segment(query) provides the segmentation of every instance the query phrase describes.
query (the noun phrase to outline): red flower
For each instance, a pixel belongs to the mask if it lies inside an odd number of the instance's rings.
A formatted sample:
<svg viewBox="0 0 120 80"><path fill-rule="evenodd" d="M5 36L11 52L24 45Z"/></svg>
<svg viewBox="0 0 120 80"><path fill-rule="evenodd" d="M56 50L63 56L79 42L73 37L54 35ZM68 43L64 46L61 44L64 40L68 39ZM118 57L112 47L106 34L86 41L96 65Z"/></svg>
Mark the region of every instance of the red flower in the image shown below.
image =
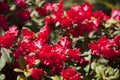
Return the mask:
<svg viewBox="0 0 120 80"><path fill-rule="evenodd" d="M115 19L120 20L120 9L116 8L114 8L113 10L112 8L111 17Z"/></svg>
<svg viewBox="0 0 120 80"><path fill-rule="evenodd" d="M28 53L34 51L37 49L36 44L35 46L33 41L23 42L25 41L21 42L18 42L17 47L13 52L14 56L15 60L16 59L21 55L21 56L25 56L27 52Z"/></svg>
<svg viewBox="0 0 120 80"><path fill-rule="evenodd" d="M93 43L89 43L88 47L91 49L92 54L97 55L99 55L101 50L100 48L102 48L97 44Z"/></svg>
<svg viewBox="0 0 120 80"><path fill-rule="evenodd" d="M17 11L17 15L21 21L24 21L22 22L29 20L30 16L30 12L32 11L28 10L22 10L18 12Z"/></svg>
<svg viewBox="0 0 120 80"><path fill-rule="evenodd" d="M103 58L116 59L118 55L116 51L117 50L115 50L112 48L108 48L104 47L102 50L102 56Z"/></svg>
<svg viewBox="0 0 120 80"><path fill-rule="evenodd" d="M69 67L67 69L63 69L61 72L62 77L63 75L64 80L80 80L80 78L81 74L74 69L75 68Z"/></svg>
<svg viewBox="0 0 120 80"><path fill-rule="evenodd" d="M34 79L35 80L39 80L40 78L41 77L42 77L44 73L42 69L38 68L34 68L30 69L30 71L32 75L32 76Z"/></svg>
<svg viewBox="0 0 120 80"><path fill-rule="evenodd" d="M27 39L28 40L32 39L33 35L34 37L34 32L33 32L26 28L23 28L22 31L22 39L25 40Z"/></svg>
<svg viewBox="0 0 120 80"><path fill-rule="evenodd" d="M16 29L18 28L15 26L11 26L13 27L10 27L8 31L7 31L2 35L0 37L0 47L10 48L15 40L16 40L16 38L18 31Z"/></svg>
<svg viewBox="0 0 120 80"><path fill-rule="evenodd" d="M5 29L3 30L8 30L8 27L6 23L7 23L7 16L1 16L0 14L0 28Z"/></svg>
<svg viewBox="0 0 120 80"><path fill-rule="evenodd" d="M69 57L73 59L74 61L78 61L78 60L80 56L80 49L74 49L76 48L72 49L67 49L67 53Z"/></svg>
<svg viewBox="0 0 120 80"><path fill-rule="evenodd" d="M5 2L0 2L0 13L2 13L8 10L9 10L9 5Z"/></svg>
<svg viewBox="0 0 120 80"><path fill-rule="evenodd" d="M69 47L70 46L72 42L70 41L68 37L62 37L60 38L59 39L59 43L64 47Z"/></svg>
<svg viewBox="0 0 120 80"><path fill-rule="evenodd" d="M29 66L31 66L35 63L36 57L35 59L35 55L31 55L33 56L26 56L25 59Z"/></svg>
<svg viewBox="0 0 120 80"><path fill-rule="evenodd" d="M111 18L107 15L101 10L93 12L93 16L96 18L101 20L106 19L107 20Z"/></svg>
<svg viewBox="0 0 120 80"><path fill-rule="evenodd" d="M119 50L120 49L118 49L120 45L119 37L120 38L117 34L113 39L108 39L105 37L104 36L99 39L98 40L96 43L90 43L88 47L91 48L92 55L93 54L99 55L101 51L102 55L101 53L102 57L112 59L116 59L119 55L120 57Z"/></svg>
<svg viewBox="0 0 120 80"><path fill-rule="evenodd" d="M26 4L25 0L16 0L16 7L21 8L26 7L27 4Z"/></svg>
<svg viewBox="0 0 120 80"><path fill-rule="evenodd" d="M60 23L62 26L62 28L66 28L71 27L72 23L72 22L68 17L64 17L60 19Z"/></svg>
<svg viewBox="0 0 120 80"><path fill-rule="evenodd" d="M38 57L45 66L49 67L49 68L54 74L58 74L62 69L63 67L64 57L63 59L63 54L62 53L64 52L63 49L61 54L61 49L59 48L60 49L56 48L52 48L54 47L49 45L45 45L41 47L41 48L37 54ZM57 65L54 65L55 64Z"/></svg>
<svg viewBox="0 0 120 80"><path fill-rule="evenodd" d="M36 10L40 16L46 16L47 12L44 6L42 7L37 7Z"/></svg>
<svg viewBox="0 0 120 80"><path fill-rule="evenodd" d="M46 25L42 27L38 33L38 40L42 41L44 43L48 41L49 34L51 30L50 29L48 25Z"/></svg>

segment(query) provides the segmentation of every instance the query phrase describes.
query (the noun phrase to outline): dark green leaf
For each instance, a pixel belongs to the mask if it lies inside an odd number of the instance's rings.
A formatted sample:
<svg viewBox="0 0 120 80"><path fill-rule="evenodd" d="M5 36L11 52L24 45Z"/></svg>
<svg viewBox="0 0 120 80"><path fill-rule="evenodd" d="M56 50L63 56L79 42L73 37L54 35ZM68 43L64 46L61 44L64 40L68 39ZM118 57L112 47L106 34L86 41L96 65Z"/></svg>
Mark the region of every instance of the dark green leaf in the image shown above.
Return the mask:
<svg viewBox="0 0 120 80"><path fill-rule="evenodd" d="M23 56L20 56L19 59L19 63L21 68L24 69L25 69L27 64Z"/></svg>

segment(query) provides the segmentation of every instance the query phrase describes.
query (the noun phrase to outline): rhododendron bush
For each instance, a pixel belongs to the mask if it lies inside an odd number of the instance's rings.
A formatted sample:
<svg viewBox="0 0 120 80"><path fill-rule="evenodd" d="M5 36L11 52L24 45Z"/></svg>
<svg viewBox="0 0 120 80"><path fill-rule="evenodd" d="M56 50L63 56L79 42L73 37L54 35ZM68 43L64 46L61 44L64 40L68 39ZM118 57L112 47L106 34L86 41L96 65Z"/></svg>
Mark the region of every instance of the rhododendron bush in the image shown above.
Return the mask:
<svg viewBox="0 0 120 80"><path fill-rule="evenodd" d="M120 8L113 8L110 15L108 15L101 10L93 11L93 5L88 2L86 2L79 4L73 4L69 9L64 9L64 0L58 0L60 1L55 3L39 0L4 0L0 2L0 80L120 80Z"/></svg>

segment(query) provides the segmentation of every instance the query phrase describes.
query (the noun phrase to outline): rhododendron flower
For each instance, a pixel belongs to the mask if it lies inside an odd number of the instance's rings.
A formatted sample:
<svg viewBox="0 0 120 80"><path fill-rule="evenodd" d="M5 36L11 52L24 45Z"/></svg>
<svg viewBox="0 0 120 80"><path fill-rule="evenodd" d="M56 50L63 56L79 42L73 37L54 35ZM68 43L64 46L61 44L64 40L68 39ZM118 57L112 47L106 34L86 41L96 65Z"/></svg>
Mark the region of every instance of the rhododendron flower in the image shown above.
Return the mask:
<svg viewBox="0 0 120 80"><path fill-rule="evenodd" d="M91 49L92 54L99 55L101 52L102 54L101 53L102 57L112 59L116 59L119 55L120 57L119 50L120 49L118 49L120 45L120 40L119 42L120 37L117 35L112 39L108 39L105 37L104 36L99 39L98 40L96 43L91 43L87 46Z"/></svg>
<svg viewBox="0 0 120 80"><path fill-rule="evenodd" d="M120 46L120 36L116 35L110 42L111 44L117 47L118 46Z"/></svg>
<svg viewBox="0 0 120 80"><path fill-rule="evenodd" d="M79 49L73 48L75 49L67 49L67 53L69 57L73 59L74 61L78 61L80 56L80 49Z"/></svg>
<svg viewBox="0 0 120 80"><path fill-rule="evenodd" d="M102 50L102 56L103 58L116 59L118 55L116 51L117 50L115 50L112 48L108 48L104 47Z"/></svg>
<svg viewBox="0 0 120 80"><path fill-rule="evenodd" d="M47 12L47 11L44 6L40 7L37 7L36 10L40 16L46 16Z"/></svg>
<svg viewBox="0 0 120 80"><path fill-rule="evenodd" d="M44 25L40 30L38 33L38 38L36 38L44 43L48 41L49 34L51 30L50 29L48 25Z"/></svg>
<svg viewBox="0 0 120 80"><path fill-rule="evenodd" d="M111 18L107 15L101 10L93 12L93 16L96 18L101 20L106 19L107 20Z"/></svg>
<svg viewBox="0 0 120 80"><path fill-rule="evenodd" d="M81 65L79 66L85 67L89 62L89 60L84 60L86 59L82 56L79 57L79 62L77 62Z"/></svg>
<svg viewBox="0 0 120 80"><path fill-rule="evenodd" d="M0 14L8 10L9 10L9 5L5 2L0 2Z"/></svg>
<svg viewBox="0 0 120 80"><path fill-rule="evenodd" d="M72 35L73 37L77 37L83 34L84 30L84 28L79 26L76 26L76 27L69 30L68 29L68 33Z"/></svg>
<svg viewBox="0 0 120 80"><path fill-rule="evenodd" d="M6 31L7 29L8 31L7 20L7 16L1 16L0 14L0 28L1 28Z"/></svg>
<svg viewBox="0 0 120 80"><path fill-rule="evenodd" d="M62 26L62 28L66 28L71 27L72 23L72 22L68 17L64 17L60 19L60 23Z"/></svg>
<svg viewBox="0 0 120 80"><path fill-rule="evenodd" d="M89 22L85 22L87 23L83 24L83 28L84 32L88 32L86 33L93 31L94 30L98 30L98 25L99 27L100 21L98 20L89 20Z"/></svg>
<svg viewBox="0 0 120 80"><path fill-rule="evenodd" d="M62 69L63 65L63 57L59 52L60 49L56 50L53 49L56 49L49 45L43 45L37 54L38 58L40 59L43 64L50 68L50 69L54 74L58 74ZM57 65L54 65L55 64Z"/></svg>
<svg viewBox="0 0 120 80"><path fill-rule="evenodd" d="M64 47L69 47L70 46L72 42L70 41L68 37L62 37L60 38L59 39L59 43Z"/></svg>
<svg viewBox="0 0 120 80"><path fill-rule="evenodd" d="M23 28L22 31L22 39L25 40L29 40L33 38L34 34L35 33L26 28Z"/></svg>
<svg viewBox="0 0 120 80"><path fill-rule="evenodd" d="M18 42L17 47L14 51L13 53L15 58L17 59L20 55L23 56L25 56L27 52L28 52L28 53L36 50L37 48L34 44L34 42L33 41L30 41L26 42Z"/></svg>
<svg viewBox="0 0 120 80"><path fill-rule="evenodd" d="M75 68L69 67L67 69L63 69L61 72L62 77L63 75L64 80L80 80L80 78L81 74L74 69Z"/></svg>
<svg viewBox="0 0 120 80"><path fill-rule="evenodd" d="M114 8L113 10L112 8L111 17L115 19L120 20L120 9L118 8Z"/></svg>
<svg viewBox="0 0 120 80"><path fill-rule="evenodd" d="M44 74L44 73L42 69L38 68L31 68L30 70L31 74L34 79L35 80L39 80L41 76L42 77Z"/></svg>
<svg viewBox="0 0 120 80"><path fill-rule="evenodd" d="M100 46L97 44L93 43L89 43L88 47L91 49L92 54L97 55L99 55L101 50L100 51Z"/></svg>
<svg viewBox="0 0 120 80"><path fill-rule="evenodd" d="M36 58L35 55L31 55L33 56L26 56L25 59L29 66L32 66L35 62Z"/></svg>
<svg viewBox="0 0 120 80"><path fill-rule="evenodd" d="M17 15L21 21L24 21L22 22L29 20L30 16L31 10L22 10L18 12L17 11Z"/></svg>
<svg viewBox="0 0 120 80"><path fill-rule="evenodd" d="M2 35L0 35L0 47L10 48L15 40L16 40L16 38L18 31L16 29L18 28L15 26L11 26L13 27L10 27L8 31L7 31Z"/></svg>
<svg viewBox="0 0 120 80"><path fill-rule="evenodd" d="M26 7L27 4L26 4L25 0L16 0L16 7L21 8Z"/></svg>

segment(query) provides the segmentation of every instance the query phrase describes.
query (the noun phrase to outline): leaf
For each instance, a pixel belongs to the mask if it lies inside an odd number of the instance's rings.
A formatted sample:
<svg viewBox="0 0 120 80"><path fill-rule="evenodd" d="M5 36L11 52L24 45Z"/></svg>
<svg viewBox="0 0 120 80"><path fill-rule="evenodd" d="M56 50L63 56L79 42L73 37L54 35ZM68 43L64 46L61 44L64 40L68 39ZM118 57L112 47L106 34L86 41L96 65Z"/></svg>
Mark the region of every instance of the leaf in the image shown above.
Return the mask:
<svg viewBox="0 0 120 80"><path fill-rule="evenodd" d="M29 72L24 72L24 75L27 77L31 76L31 73Z"/></svg>
<svg viewBox="0 0 120 80"><path fill-rule="evenodd" d="M26 77L23 75L18 75L17 78L17 80L26 80Z"/></svg>
<svg viewBox="0 0 120 80"><path fill-rule="evenodd" d="M19 60L20 67L23 69L25 69L27 64L23 56L20 56L18 60Z"/></svg>
<svg viewBox="0 0 120 80"><path fill-rule="evenodd" d="M23 74L24 71L18 68L15 68L14 71L17 72L22 72Z"/></svg>
<svg viewBox="0 0 120 80"><path fill-rule="evenodd" d="M0 72L2 70L6 63L5 58L4 59L1 55L0 62Z"/></svg>
<svg viewBox="0 0 120 80"><path fill-rule="evenodd" d="M4 34L4 30L0 28L0 35Z"/></svg>
<svg viewBox="0 0 120 80"><path fill-rule="evenodd" d="M52 76L51 79L54 80L62 80L57 76Z"/></svg>
<svg viewBox="0 0 120 80"><path fill-rule="evenodd" d="M11 53L13 53L9 50L11 49L1 48L1 53L3 58L5 59L6 63L12 63L13 59L13 57Z"/></svg>
<svg viewBox="0 0 120 80"><path fill-rule="evenodd" d="M91 65L92 70L93 70L97 67L97 63L96 62L92 62Z"/></svg>
<svg viewBox="0 0 120 80"><path fill-rule="evenodd" d="M104 67L102 66L97 66L95 70L97 74L96 77L101 78L102 78L102 77L104 73Z"/></svg>
<svg viewBox="0 0 120 80"><path fill-rule="evenodd" d="M36 58L34 66L37 66L35 67L39 66L40 62L40 61L41 60L37 59Z"/></svg>
<svg viewBox="0 0 120 80"><path fill-rule="evenodd" d="M0 80L5 80L5 75L4 74L0 74Z"/></svg>

